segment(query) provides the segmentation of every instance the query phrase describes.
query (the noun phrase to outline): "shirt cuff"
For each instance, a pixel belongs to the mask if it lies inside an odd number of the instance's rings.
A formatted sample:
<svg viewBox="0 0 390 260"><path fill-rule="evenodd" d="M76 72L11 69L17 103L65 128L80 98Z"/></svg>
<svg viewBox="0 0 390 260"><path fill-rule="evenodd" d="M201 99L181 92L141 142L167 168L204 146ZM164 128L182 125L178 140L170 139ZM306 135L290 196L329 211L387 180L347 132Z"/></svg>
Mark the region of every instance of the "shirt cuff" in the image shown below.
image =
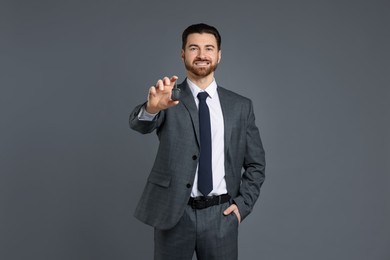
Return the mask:
<svg viewBox="0 0 390 260"><path fill-rule="evenodd" d="M159 113L152 114L147 112L144 106L140 109L140 111L138 115L138 119L142 121L151 121L155 120L155 119L158 114Z"/></svg>

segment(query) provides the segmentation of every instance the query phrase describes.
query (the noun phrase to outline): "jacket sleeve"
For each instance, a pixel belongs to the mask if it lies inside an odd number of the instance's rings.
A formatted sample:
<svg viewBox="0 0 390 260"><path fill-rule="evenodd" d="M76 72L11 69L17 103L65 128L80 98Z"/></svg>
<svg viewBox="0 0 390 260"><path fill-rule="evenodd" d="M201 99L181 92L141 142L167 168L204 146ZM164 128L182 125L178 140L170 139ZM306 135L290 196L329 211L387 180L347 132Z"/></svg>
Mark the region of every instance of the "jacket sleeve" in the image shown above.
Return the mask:
<svg viewBox="0 0 390 260"><path fill-rule="evenodd" d="M137 106L136 106L130 114L129 121L130 128L141 133L141 134L145 134L153 132L156 129L161 126L164 119L165 113L164 111L161 111L157 114L155 119L151 121L145 120L139 120L138 117L139 114L141 109L145 106L146 102L142 104Z"/></svg>
<svg viewBox="0 0 390 260"><path fill-rule="evenodd" d="M242 175L240 188L238 197L234 198L234 202L237 206L240 212L241 218L242 220L249 215L252 210L254 205L258 198L260 193L260 189L265 179L265 153L257 126L255 124L255 118L252 103L250 103L250 110L249 110L246 133L246 147L243 166L244 170Z"/></svg>

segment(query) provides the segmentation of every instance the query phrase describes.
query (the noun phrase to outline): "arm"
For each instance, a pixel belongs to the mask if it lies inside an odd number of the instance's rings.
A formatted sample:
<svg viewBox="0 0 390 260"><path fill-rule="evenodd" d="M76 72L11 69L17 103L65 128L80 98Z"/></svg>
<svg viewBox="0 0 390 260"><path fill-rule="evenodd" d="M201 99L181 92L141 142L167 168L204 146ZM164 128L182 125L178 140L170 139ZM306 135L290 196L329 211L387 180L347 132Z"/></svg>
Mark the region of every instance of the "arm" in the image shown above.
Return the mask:
<svg viewBox="0 0 390 260"><path fill-rule="evenodd" d="M241 220L248 216L260 194L260 190L265 178L265 154L258 129L255 123L255 117L253 111L253 107L251 102L246 132L246 148L243 165L244 173L242 174L241 183L239 194L234 200L235 205L238 207L239 213Z"/></svg>
<svg viewBox="0 0 390 260"><path fill-rule="evenodd" d="M146 105L146 101L145 103L140 105L136 106L130 114L129 121L130 128L143 134L151 133L153 131L160 125L163 120L164 116L164 115L163 111L157 113L155 117L151 119L142 118L142 115L140 118L140 114L142 114L142 110L145 110Z"/></svg>

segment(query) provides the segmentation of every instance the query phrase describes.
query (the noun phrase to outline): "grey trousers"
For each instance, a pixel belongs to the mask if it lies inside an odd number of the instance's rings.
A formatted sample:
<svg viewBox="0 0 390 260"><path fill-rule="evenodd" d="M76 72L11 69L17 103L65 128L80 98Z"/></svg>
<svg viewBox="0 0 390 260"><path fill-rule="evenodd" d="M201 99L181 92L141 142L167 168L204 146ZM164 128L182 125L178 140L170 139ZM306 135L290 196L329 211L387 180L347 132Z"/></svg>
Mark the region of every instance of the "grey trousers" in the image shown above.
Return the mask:
<svg viewBox="0 0 390 260"><path fill-rule="evenodd" d="M155 229L154 236L155 245L154 256L154 260L191 260L195 251L198 260L237 260L238 256L238 219L234 213L224 217L223 212L231 203L228 202L223 204L209 207L204 209L193 209L188 205L181 219L177 225L171 229L167 230L163 230Z"/></svg>

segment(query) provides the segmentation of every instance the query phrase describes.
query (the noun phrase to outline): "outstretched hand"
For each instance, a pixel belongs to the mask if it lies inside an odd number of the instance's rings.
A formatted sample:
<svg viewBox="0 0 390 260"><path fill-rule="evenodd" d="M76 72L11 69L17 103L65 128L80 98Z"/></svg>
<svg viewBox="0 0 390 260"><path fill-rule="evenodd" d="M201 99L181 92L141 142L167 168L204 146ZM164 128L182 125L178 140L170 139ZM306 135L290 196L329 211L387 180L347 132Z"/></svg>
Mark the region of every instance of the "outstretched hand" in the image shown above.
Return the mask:
<svg viewBox="0 0 390 260"><path fill-rule="evenodd" d="M146 110L148 113L155 114L163 110L176 105L180 102L179 101L175 101L171 99L171 93L174 86L175 82L178 78L177 76L172 76L171 78L165 77L162 79L158 80L155 86L150 87L148 95L148 100L146 106Z"/></svg>

